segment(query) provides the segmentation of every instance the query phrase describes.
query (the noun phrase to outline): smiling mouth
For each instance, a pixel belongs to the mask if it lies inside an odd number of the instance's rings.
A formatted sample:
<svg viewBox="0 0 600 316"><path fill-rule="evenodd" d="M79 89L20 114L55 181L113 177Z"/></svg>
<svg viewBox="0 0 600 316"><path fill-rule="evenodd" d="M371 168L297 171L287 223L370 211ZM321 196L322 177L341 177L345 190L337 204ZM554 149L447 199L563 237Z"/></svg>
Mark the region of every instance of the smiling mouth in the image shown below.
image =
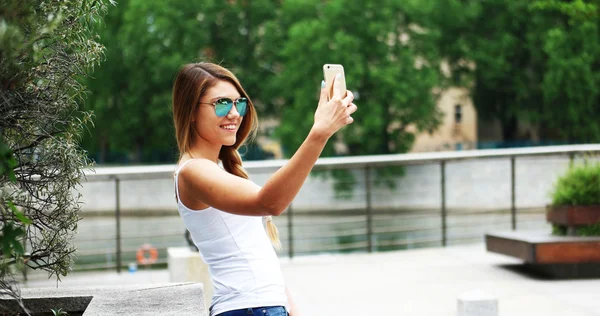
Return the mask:
<svg viewBox="0 0 600 316"><path fill-rule="evenodd" d="M230 131L235 131L237 127L235 124L231 124L227 125L221 125L220 127L223 129Z"/></svg>

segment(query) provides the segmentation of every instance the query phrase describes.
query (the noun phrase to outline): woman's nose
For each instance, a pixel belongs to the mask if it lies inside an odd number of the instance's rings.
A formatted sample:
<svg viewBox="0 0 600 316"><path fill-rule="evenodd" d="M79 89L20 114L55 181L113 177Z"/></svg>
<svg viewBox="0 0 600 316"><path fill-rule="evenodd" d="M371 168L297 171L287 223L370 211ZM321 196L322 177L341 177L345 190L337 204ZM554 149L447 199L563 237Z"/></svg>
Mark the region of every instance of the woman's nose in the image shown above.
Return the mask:
<svg viewBox="0 0 600 316"><path fill-rule="evenodd" d="M237 110L236 106L234 105L228 113L228 115L227 113L228 118L232 119L237 118L240 116L239 112Z"/></svg>

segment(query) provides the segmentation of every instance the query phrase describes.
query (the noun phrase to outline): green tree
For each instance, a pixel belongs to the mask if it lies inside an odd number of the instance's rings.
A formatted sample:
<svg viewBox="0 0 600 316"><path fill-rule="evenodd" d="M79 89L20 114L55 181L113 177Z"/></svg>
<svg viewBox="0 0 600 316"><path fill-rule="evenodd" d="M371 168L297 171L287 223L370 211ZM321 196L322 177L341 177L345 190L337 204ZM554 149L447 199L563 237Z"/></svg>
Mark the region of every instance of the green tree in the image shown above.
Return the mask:
<svg viewBox="0 0 600 316"><path fill-rule="evenodd" d="M429 19L443 31L438 41L439 49L448 60L456 82L471 87L473 99L480 118L485 122L496 119L501 123L503 140L511 142L520 138L519 124L526 123L538 127L542 139L565 140L572 142L592 142L600 140L599 126L595 124L600 118L598 79L600 71L598 0L587 1L581 0L567 2L550 0L526 1L506 1L500 0L480 1L438 0L439 9Z"/></svg>
<svg viewBox="0 0 600 316"><path fill-rule="evenodd" d="M447 83L440 70L441 59L436 46L437 30L426 27L425 20L433 6L417 1L396 1L350 2L338 0L326 1L291 1L282 2L276 18L265 24L258 57L273 73L261 99L269 101L280 122L276 132L286 155L292 155L296 151L310 130L323 76L322 65L326 63L339 63L344 65L348 88L355 94L359 111L354 115L355 123L336 134L336 138L329 142L321 156L386 154L407 152L412 147L416 134L423 132L433 132L439 124L442 117L436 106L437 97ZM334 188L338 197L349 196L356 181L352 173L342 170L319 174L335 177ZM377 184L394 185L392 179L402 173L402 169L396 168L377 169ZM337 151L335 143L345 143L346 151Z"/></svg>
<svg viewBox="0 0 600 316"><path fill-rule="evenodd" d="M13 284L15 273L26 266L47 271L51 275L65 275L69 272L75 249L71 243L79 218L79 203L76 188L89 162L78 143L80 133L89 119L89 115L78 113L78 107L86 90L80 82L87 70L98 64L104 48L94 41L94 34L90 31L95 20L99 19L107 7L105 1L4 1L0 9L0 100L0 208L0 290L19 296Z"/></svg>
<svg viewBox="0 0 600 316"><path fill-rule="evenodd" d="M500 122L504 141L512 141L518 138L518 120L532 121L530 116L536 114L530 109L537 109L542 106L541 93L539 86L540 66L540 56L534 53L540 22L538 18L529 16L527 2L494 0L488 1L474 1L440 0L440 6L444 9L432 18L446 29L440 40L440 49L450 62L452 72L456 81L472 87L472 95L479 117L485 122L496 119Z"/></svg>
<svg viewBox="0 0 600 316"><path fill-rule="evenodd" d="M98 163L104 163L107 159L107 155L112 151L119 151L119 144L123 141L127 120L119 119L127 109L123 104L123 98L126 92L128 68L123 59L123 47L118 46L121 29L123 22L123 12L126 4L119 0L119 4L109 10L102 21L98 21L95 27L98 36L98 40L103 46L109 48L105 50L103 64L95 69L86 81L86 85L90 92L87 96L84 107L94 114L94 123L84 134L82 145L92 157L96 157Z"/></svg>
<svg viewBox="0 0 600 316"><path fill-rule="evenodd" d="M548 24L541 35L543 44L541 48L546 57L545 68L541 82L541 89L543 93L544 109L540 121L550 128L560 131L560 136L564 139L571 142L600 142L600 69L600 1L595 0L589 1L578 0L569 2L563 2L544 0L537 0L529 7L532 13L543 15Z"/></svg>
<svg viewBox="0 0 600 316"><path fill-rule="evenodd" d="M101 43L107 47L106 62L94 72L94 77L88 81L92 94L88 100L89 109L95 112L95 130L86 138L85 145L101 163L112 159L107 156L110 151L131 154L133 162L173 161L176 151L170 106L171 102L172 82L176 72L183 64L201 60L213 61L228 67L238 76L258 107L264 110L264 103L260 99L260 91L265 85L265 78L269 72L254 56L262 24L274 15L274 1L268 0L242 1L214 1L192 2L183 0L166 2L138 0L127 0L121 2L116 10L111 10L102 25L97 25ZM156 157L155 152L167 153L168 157Z"/></svg>
<svg viewBox="0 0 600 316"><path fill-rule="evenodd" d="M193 2L185 1L157 2L151 1L130 0L121 2L115 10L111 10L107 15L104 23L97 26L101 43L107 47L106 62L95 71L88 84L92 93L86 105L96 116L95 127L85 141L85 146L102 162L106 161L109 152L126 154L133 162L154 161L160 160L152 155L157 152L175 155L172 120L170 112L171 88L174 75L181 64L196 59L206 41L206 36L199 21L201 14Z"/></svg>
<svg viewBox="0 0 600 316"><path fill-rule="evenodd" d="M439 124L441 116L436 107L437 94L443 87L444 81L440 71L440 58L435 48L435 32L423 27L421 19L431 7L425 6L418 1L376 1L372 2L314 1L284 1L277 19L267 25L262 45L266 55L272 57L271 68L278 70L270 82L272 89L270 99L278 102L281 118L278 133L288 155L295 152L307 134L312 124L324 63L342 63L345 67L347 85L358 97L355 102L360 106L353 125L343 130L338 136L348 147L348 154L355 155L401 153L410 150L417 133L425 131L433 131ZM323 156L337 155L331 141L324 150Z"/></svg>

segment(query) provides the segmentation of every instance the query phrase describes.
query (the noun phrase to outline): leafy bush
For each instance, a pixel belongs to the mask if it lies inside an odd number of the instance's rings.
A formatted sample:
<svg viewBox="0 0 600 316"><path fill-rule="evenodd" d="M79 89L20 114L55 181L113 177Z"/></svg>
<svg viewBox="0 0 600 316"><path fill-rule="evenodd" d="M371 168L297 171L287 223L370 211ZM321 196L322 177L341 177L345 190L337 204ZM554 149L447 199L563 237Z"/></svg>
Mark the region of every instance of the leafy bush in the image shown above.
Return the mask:
<svg viewBox="0 0 600 316"><path fill-rule="evenodd" d="M600 163L584 163L586 164L575 165L571 166L565 175L559 178L552 196L552 205L556 206L579 205L600 205Z"/></svg>
<svg viewBox="0 0 600 316"><path fill-rule="evenodd" d="M559 178L552 194L552 206L559 206L582 205L600 205L600 163L591 163L587 162L579 165L572 165L569 169L566 174ZM580 236L600 236L600 223L578 227L575 233ZM553 225L553 235L567 235L567 227L562 225Z"/></svg>

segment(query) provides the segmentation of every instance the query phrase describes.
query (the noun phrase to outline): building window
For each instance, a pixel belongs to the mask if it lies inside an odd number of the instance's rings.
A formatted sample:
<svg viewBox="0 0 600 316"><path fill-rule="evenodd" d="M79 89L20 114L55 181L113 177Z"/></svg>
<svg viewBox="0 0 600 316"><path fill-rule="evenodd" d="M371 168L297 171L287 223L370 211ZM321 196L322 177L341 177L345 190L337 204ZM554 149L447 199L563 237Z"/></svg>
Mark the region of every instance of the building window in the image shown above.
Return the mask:
<svg viewBox="0 0 600 316"><path fill-rule="evenodd" d="M462 119L462 106L460 105L455 105L455 109L454 113L455 123L461 123Z"/></svg>

